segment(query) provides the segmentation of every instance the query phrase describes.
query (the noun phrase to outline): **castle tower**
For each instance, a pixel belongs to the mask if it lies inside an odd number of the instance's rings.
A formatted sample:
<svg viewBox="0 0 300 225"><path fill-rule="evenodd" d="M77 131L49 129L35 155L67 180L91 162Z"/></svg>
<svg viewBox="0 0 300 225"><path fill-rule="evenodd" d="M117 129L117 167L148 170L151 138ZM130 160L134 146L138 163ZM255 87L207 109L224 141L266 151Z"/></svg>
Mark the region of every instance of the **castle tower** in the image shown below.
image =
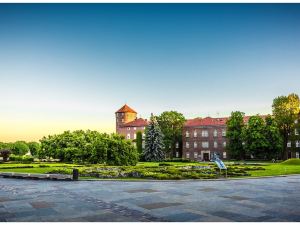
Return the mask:
<svg viewBox="0 0 300 225"><path fill-rule="evenodd" d="M135 111L127 105L125 104L124 106L119 109L119 110L115 112L116 120L116 132L119 133L118 130L121 126L129 122L133 121L137 119L137 112Z"/></svg>

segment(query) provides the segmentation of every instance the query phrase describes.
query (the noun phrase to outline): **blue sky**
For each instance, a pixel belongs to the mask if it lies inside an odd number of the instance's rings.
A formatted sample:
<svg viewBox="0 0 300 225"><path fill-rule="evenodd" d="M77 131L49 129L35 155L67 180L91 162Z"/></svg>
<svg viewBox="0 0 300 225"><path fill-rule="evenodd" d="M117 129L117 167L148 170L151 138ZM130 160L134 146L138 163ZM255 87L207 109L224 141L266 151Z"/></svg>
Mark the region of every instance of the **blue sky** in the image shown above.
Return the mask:
<svg viewBox="0 0 300 225"><path fill-rule="evenodd" d="M166 110L176 110L183 113L187 118L210 116L229 116L231 111L240 110L249 115L271 113L272 100L277 96L299 91L300 79L300 4L0 4L0 141L20 139L29 140L37 140L45 135L71 129L94 129L105 132L113 132L115 127L114 112L125 103L131 106L142 116L148 118L151 112L158 114Z"/></svg>

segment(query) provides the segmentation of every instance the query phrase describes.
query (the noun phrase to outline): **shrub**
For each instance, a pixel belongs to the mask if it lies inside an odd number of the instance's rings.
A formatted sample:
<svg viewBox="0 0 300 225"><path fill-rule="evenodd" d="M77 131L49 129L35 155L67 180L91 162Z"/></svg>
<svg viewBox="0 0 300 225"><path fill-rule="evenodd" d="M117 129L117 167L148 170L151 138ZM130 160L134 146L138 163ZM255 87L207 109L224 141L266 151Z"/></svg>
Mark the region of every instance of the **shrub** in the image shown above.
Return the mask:
<svg viewBox="0 0 300 225"><path fill-rule="evenodd" d="M21 162L25 163L29 163L34 161L34 158L30 156L23 156L21 160Z"/></svg>
<svg viewBox="0 0 300 225"><path fill-rule="evenodd" d="M14 155L10 155L10 158L8 158L12 161L20 162L25 163L29 163L34 161L34 158L30 156L24 156Z"/></svg>
<svg viewBox="0 0 300 225"><path fill-rule="evenodd" d="M17 161L21 162L22 160L22 156L12 154L12 156L11 154L9 158L10 160L11 161Z"/></svg>

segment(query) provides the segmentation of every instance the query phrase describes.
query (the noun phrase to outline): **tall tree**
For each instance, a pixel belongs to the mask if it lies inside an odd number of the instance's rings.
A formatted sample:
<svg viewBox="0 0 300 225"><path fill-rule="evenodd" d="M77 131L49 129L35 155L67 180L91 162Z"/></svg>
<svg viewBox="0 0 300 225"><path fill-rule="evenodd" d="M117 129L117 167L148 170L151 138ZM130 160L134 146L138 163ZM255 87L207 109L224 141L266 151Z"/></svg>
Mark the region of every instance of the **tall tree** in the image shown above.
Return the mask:
<svg viewBox="0 0 300 225"><path fill-rule="evenodd" d="M270 159L275 158L275 159L279 158L282 148L282 141L283 143L282 137L280 133L280 131L276 123L275 119L268 115L265 119L265 135L267 142L268 145L265 151L266 153L267 158Z"/></svg>
<svg viewBox="0 0 300 225"><path fill-rule="evenodd" d="M243 146L243 140L242 133L244 125L244 121L243 118L245 114L242 112L236 111L231 113L231 117L228 119L226 123L227 127L226 135L228 142L227 146L226 144L226 149L227 149L231 158L238 159L244 159L245 157L245 152Z"/></svg>
<svg viewBox="0 0 300 225"><path fill-rule="evenodd" d="M296 94L292 93L287 96L280 96L274 99L272 107L273 113L274 116L283 138L283 147L282 156L283 160L288 158L287 144L289 139L289 135L293 130L295 125L295 121L298 117L300 104L299 96Z"/></svg>
<svg viewBox="0 0 300 225"><path fill-rule="evenodd" d="M164 160L165 156L163 149L164 149L164 144L163 139L164 137L158 124L155 117L151 116L149 125L147 127L145 131L145 148L143 152L143 156L146 161L160 161Z"/></svg>
<svg viewBox="0 0 300 225"><path fill-rule="evenodd" d="M247 126L244 126L243 132L244 148L246 153L250 155L252 155L256 158L263 159L267 157L266 155L266 151L265 151L268 147L268 141L266 137L265 122L260 116L256 115L257 116L251 116L249 119Z"/></svg>
<svg viewBox="0 0 300 225"><path fill-rule="evenodd" d="M165 111L160 115L156 117L157 121L164 136L164 139L165 153L169 155L171 158L175 156L176 152L176 142L177 144L178 142L181 147L182 137L182 129L184 124L186 120L182 113L180 113L176 111Z"/></svg>

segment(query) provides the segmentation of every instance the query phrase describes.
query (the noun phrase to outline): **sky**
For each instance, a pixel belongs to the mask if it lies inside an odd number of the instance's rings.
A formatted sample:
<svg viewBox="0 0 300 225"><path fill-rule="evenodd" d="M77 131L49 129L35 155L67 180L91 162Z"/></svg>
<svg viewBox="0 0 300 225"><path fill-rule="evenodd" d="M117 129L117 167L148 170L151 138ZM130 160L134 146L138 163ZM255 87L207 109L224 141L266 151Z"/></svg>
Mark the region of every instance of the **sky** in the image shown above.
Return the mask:
<svg viewBox="0 0 300 225"><path fill-rule="evenodd" d="M115 111L126 103L138 112L138 116L148 118L152 112L157 115L166 110L175 110L184 114L185 118L229 116L232 111L241 110L248 115L272 113L272 102L275 97L295 92L299 95L300 79L300 4L144 4L0 4L0 142L20 140L30 141L40 139L44 136L61 132L65 130L88 129L111 133L115 131Z"/></svg>

